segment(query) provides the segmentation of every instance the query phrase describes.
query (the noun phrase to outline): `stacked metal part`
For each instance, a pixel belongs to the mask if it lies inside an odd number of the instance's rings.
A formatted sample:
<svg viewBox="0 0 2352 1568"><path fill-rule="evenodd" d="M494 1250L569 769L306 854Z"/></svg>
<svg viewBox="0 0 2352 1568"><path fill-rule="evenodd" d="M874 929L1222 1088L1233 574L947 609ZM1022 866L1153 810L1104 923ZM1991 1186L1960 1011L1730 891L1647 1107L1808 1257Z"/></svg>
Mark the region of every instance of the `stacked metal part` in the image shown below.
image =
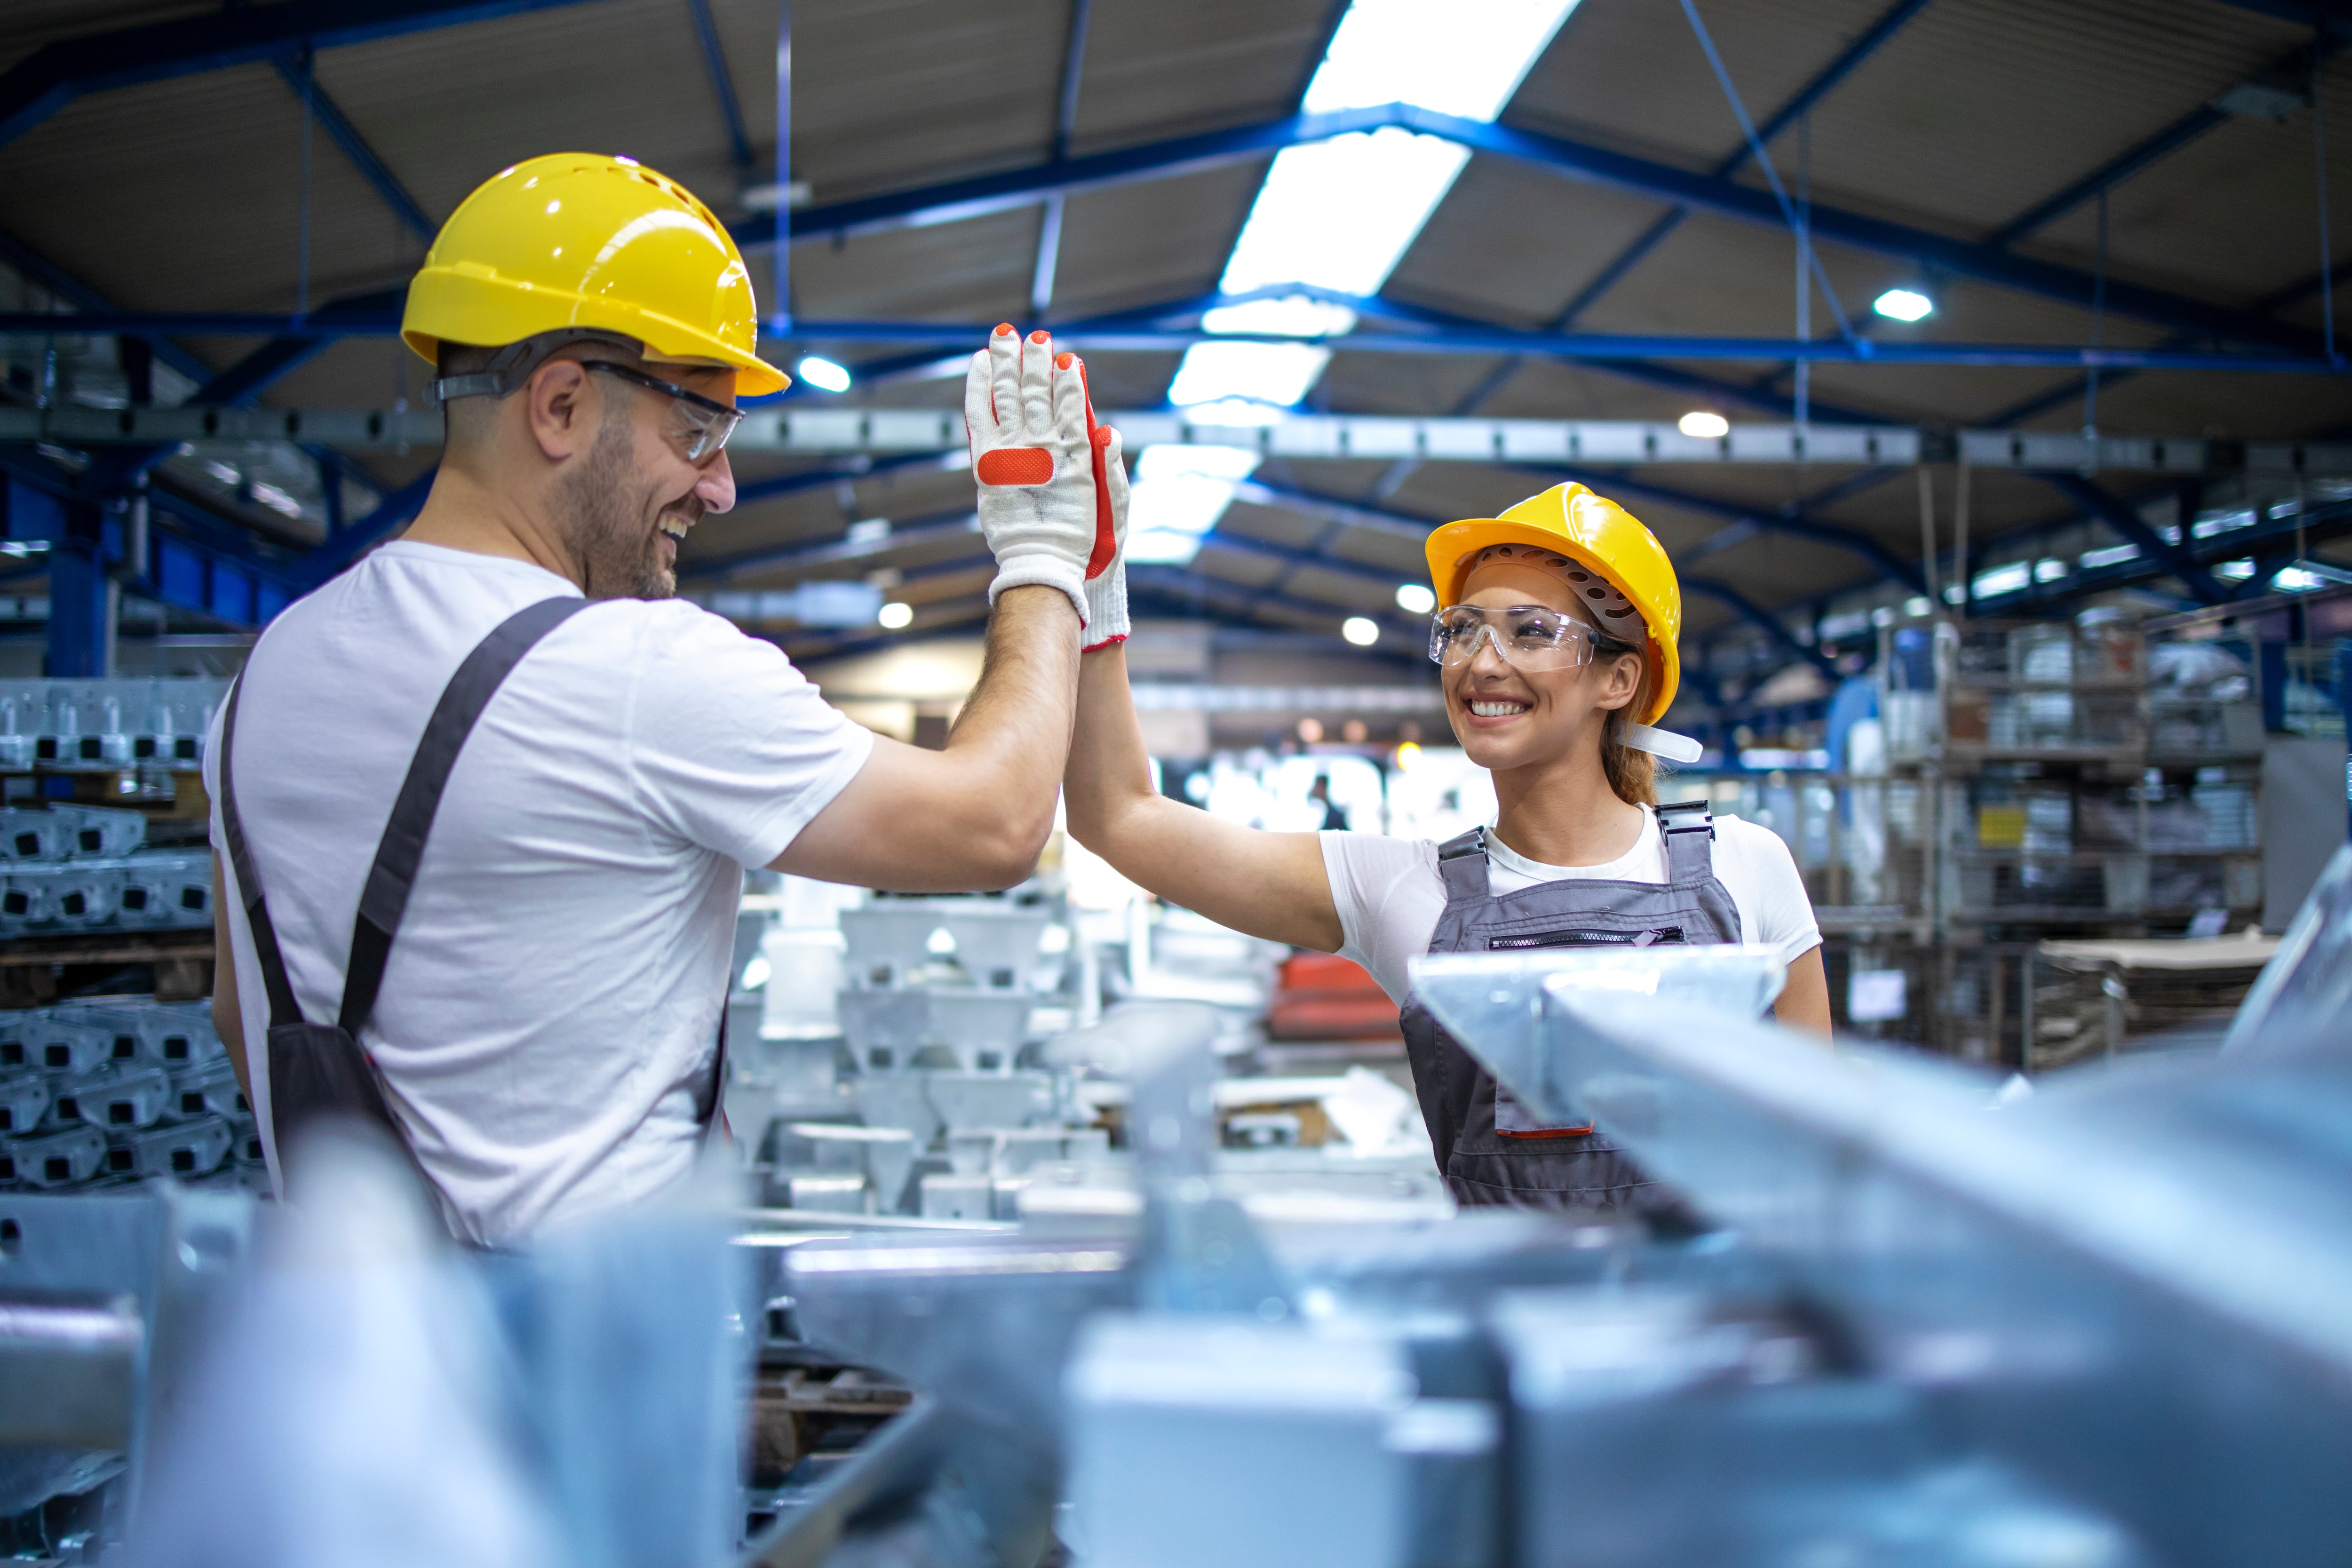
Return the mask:
<svg viewBox="0 0 2352 1568"><path fill-rule="evenodd" d="M263 1167L258 1135L225 1048L202 1003L163 1004L136 998L0 1014L0 1186L52 1191L117 1185L163 1176L194 1182L232 1168L240 1180L258 1181Z"/></svg>
<svg viewBox="0 0 2352 1568"><path fill-rule="evenodd" d="M205 678L42 679L0 684L0 771L132 769L140 766L191 768L200 763L204 741L229 684L226 679Z"/></svg>
<svg viewBox="0 0 2352 1568"><path fill-rule="evenodd" d="M2352 850L2325 878L2219 1058L2152 1059L2050 1079L2021 1103L1958 1063L1852 1045L1832 1051L1754 1019L1770 968L1738 949L1431 957L1416 984L1447 1026L1541 1115L1587 1117L1689 1197L1708 1226L1694 1237L1505 1213L1465 1214L1445 1224L1259 1226L1210 1188L1206 1040L1178 1042L1137 1077L1147 1209L1140 1226L1087 1234L814 1241L788 1253L785 1279L806 1338L906 1377L928 1396L929 1424L849 1465L751 1558L782 1564L847 1529L879 1558L939 1564L1032 1560L1054 1531L1097 1568L1316 1563L1412 1565L1886 1563L1961 1568L2334 1563L2352 1529L2352 1346L2341 1304L2352 1280L2344 1130L2352 1120Z"/></svg>
<svg viewBox="0 0 2352 1568"><path fill-rule="evenodd" d="M795 1209L982 1221L1014 1218L1018 1194L1042 1168L1097 1164L1108 1152L1108 1135L1086 1125L1092 1114L1072 1100L1070 1076L1038 1065L1032 1051L1034 1014L1060 986L1066 963L1042 951L1056 914L1053 905L978 898L877 899L840 913L845 984L837 999L849 1104L856 1112L781 1121L766 1141L770 1202Z"/></svg>
<svg viewBox="0 0 2352 1568"><path fill-rule="evenodd" d="M213 919L213 860L208 849L145 848L146 817L138 811L58 804L39 808L0 808L0 936L58 934L101 929L162 930L209 928Z"/></svg>

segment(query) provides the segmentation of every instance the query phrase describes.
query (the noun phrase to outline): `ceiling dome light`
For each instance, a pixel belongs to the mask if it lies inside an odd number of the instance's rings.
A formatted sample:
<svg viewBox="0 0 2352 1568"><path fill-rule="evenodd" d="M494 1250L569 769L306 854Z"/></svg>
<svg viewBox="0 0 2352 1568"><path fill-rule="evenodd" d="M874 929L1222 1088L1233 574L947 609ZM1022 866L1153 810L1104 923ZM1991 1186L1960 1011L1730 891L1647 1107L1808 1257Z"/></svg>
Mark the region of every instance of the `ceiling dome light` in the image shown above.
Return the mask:
<svg viewBox="0 0 2352 1568"><path fill-rule="evenodd" d="M1907 288L1895 288L1883 292L1874 302L1874 309L1878 315L1906 322L1915 322L1933 313L1935 307L1931 299L1924 293Z"/></svg>
<svg viewBox="0 0 2352 1568"><path fill-rule="evenodd" d="M1677 427L1684 436L1703 439L1716 439L1726 436L1729 429L1728 421L1720 414L1705 410L1695 410L1683 416L1677 423Z"/></svg>
<svg viewBox="0 0 2352 1568"><path fill-rule="evenodd" d="M818 356L811 355L803 358L795 367L799 378L811 385L828 392L838 393L847 390L853 382L851 373L842 365Z"/></svg>
<svg viewBox="0 0 2352 1568"><path fill-rule="evenodd" d="M1380 632L1377 623L1365 616L1350 616L1344 621L1341 630L1343 637L1351 645L1361 647L1369 647L1378 641Z"/></svg>
<svg viewBox="0 0 2352 1568"><path fill-rule="evenodd" d="M893 601L883 603L877 614L877 623L885 628L894 630L902 629L910 625L913 618L913 607L905 602Z"/></svg>
<svg viewBox="0 0 2352 1568"><path fill-rule="evenodd" d="M1399 607L1410 614L1422 615L1433 613L1436 606L1436 598L1433 589L1419 584L1407 583L1399 586L1395 595L1395 601Z"/></svg>

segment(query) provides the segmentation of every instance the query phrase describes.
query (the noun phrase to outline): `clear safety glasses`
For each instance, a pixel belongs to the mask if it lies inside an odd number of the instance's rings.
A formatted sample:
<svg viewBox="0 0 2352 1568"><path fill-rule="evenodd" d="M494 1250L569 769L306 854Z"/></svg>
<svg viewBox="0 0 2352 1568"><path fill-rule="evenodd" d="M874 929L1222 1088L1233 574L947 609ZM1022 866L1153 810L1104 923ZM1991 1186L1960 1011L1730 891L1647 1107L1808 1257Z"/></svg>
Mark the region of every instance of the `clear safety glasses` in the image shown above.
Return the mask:
<svg viewBox="0 0 2352 1568"><path fill-rule="evenodd" d="M583 369L601 372L670 398L673 416L669 436L682 447L688 461L698 465L723 449L743 416L742 412L668 381L661 380L615 363L583 359L578 362Z"/></svg>
<svg viewBox="0 0 2352 1568"><path fill-rule="evenodd" d="M1500 658L1521 670L1543 670L1580 667L1592 661L1596 648L1615 652L1622 646L1604 637L1579 617L1532 605L1495 609L1459 605L1438 611L1433 618L1429 658L1449 668L1474 661L1481 641L1490 641Z"/></svg>

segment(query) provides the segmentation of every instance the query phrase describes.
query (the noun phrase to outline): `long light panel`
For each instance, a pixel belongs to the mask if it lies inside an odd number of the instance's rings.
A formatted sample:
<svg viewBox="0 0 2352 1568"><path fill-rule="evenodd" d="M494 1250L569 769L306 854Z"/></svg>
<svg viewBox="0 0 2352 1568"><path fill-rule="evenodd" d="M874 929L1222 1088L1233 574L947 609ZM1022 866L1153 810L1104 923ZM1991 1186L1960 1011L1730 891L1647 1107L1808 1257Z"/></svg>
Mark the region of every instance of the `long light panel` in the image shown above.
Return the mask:
<svg viewBox="0 0 2352 1568"><path fill-rule="evenodd" d="M1220 280L1220 292L1234 294L1296 284L1363 296L1377 293L1461 172L1469 153L1458 144L1390 127L1285 150L1276 156ZM1356 0L1343 17L1300 106L1310 114L1404 101L1465 119L1492 121L1556 33L1578 0ZM1331 351L1319 343L1198 343L1188 349L1169 388L1170 403L1205 413L1228 425L1266 424L1303 399L1328 365ZM1301 295L1272 298L1208 312L1202 324L1208 332L1327 337L1353 330L1354 311Z"/></svg>

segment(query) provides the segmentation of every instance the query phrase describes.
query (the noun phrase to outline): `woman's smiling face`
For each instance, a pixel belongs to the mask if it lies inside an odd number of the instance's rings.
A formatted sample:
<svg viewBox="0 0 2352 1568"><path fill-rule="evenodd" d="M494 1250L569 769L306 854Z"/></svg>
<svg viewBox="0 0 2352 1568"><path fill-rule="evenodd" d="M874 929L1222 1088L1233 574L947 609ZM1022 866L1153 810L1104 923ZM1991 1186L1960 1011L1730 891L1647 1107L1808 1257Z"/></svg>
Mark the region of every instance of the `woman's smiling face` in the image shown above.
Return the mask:
<svg viewBox="0 0 2352 1568"><path fill-rule="evenodd" d="M1601 654L1580 667L1526 670L1504 658L1495 637L1478 637L1470 658L1442 670L1447 710L1455 733L1472 762L1493 772L1552 763L1583 746L1596 749L1609 715L1633 702L1641 682L1643 660L1639 653ZM1491 558L1475 566L1464 580L1459 604L1493 612L1534 605L1591 626L1577 591L1564 577L1539 565Z"/></svg>

